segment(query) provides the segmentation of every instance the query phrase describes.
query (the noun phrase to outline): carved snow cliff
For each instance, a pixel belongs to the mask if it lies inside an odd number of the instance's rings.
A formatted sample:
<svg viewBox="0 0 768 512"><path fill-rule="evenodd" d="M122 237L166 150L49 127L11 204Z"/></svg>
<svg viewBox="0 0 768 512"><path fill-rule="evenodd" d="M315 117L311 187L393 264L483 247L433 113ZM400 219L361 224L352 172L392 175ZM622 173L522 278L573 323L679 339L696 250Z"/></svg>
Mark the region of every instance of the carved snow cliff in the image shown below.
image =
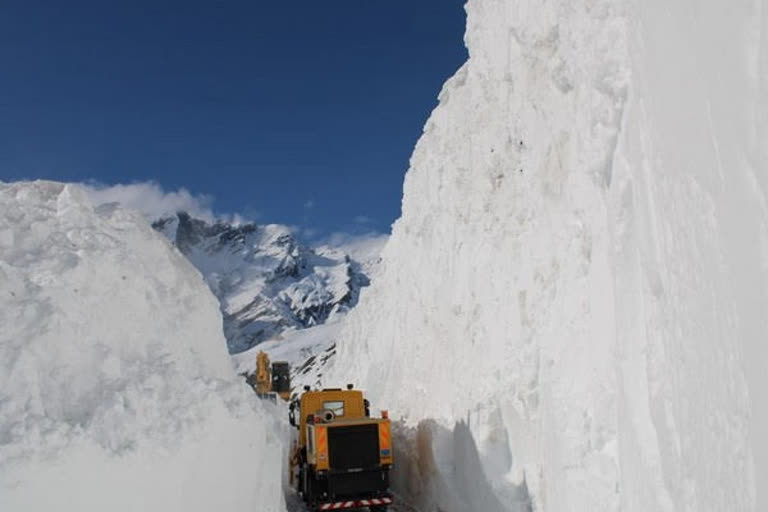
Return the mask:
<svg viewBox="0 0 768 512"><path fill-rule="evenodd" d="M400 491L427 510L540 511L747 511L755 509L753 457L764 446L750 441L750 430L765 420L765 404L754 398L766 378L744 361L763 356L768 306L768 163L763 138L766 84L758 82L768 54L765 17L757 2L720 0L694 5L655 0L586 1L469 0L466 39L470 60L449 80L415 150L405 182L402 214L383 253L379 274L347 321L330 385L342 379L369 389L373 401L405 419L395 480Z"/></svg>
<svg viewBox="0 0 768 512"><path fill-rule="evenodd" d="M84 192L75 186L48 182L0 184L0 453L0 511L137 511L286 510L281 490L284 430L241 380L234 375L225 344L218 304L199 273L137 214L111 204L94 208Z"/></svg>

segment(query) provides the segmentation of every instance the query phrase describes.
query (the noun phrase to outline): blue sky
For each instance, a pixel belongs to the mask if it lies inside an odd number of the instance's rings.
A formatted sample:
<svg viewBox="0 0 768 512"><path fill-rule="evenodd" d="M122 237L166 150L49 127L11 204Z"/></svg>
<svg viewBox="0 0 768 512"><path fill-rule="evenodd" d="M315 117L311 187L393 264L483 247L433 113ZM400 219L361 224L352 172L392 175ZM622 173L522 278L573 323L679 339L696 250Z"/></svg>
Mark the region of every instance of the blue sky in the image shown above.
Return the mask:
<svg viewBox="0 0 768 512"><path fill-rule="evenodd" d="M40 178L68 181L96 181L103 184L154 182L164 192L185 188L194 197L204 196L214 211L310 228L318 233L361 230L387 231L399 212L403 178L410 154L443 83L465 61L463 0L337 0L321 2L190 1L180 2L41 2L31 1L4 2L0 15L0 181Z"/></svg>

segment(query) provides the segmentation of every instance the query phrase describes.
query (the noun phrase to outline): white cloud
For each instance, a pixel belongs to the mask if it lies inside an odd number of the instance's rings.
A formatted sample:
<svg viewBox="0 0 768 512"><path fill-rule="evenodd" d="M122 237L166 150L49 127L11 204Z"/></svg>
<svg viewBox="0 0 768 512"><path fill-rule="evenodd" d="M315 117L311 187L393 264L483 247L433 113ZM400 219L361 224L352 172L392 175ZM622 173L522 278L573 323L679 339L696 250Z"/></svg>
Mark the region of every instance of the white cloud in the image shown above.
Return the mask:
<svg viewBox="0 0 768 512"><path fill-rule="evenodd" d="M384 234L377 232L371 232L363 234L353 234L340 232L336 232L319 242L317 245L325 245L340 249L346 253L355 260L362 263L370 262L377 259L389 238L389 234Z"/></svg>
<svg viewBox="0 0 768 512"><path fill-rule="evenodd" d="M79 184L86 191L95 205L115 202L126 208L139 211L151 220L172 214L184 210L194 217L208 221L212 221L221 216L215 216L212 209L213 197L208 195L194 195L184 188L173 191L165 191L158 183L150 181L128 184L105 185L97 184ZM229 216L228 220L237 222L242 221L239 216Z"/></svg>
<svg viewBox="0 0 768 512"><path fill-rule="evenodd" d="M320 235L320 231L314 228L304 227L295 231L299 236L306 240L310 240L314 239Z"/></svg>
<svg viewBox="0 0 768 512"><path fill-rule="evenodd" d="M78 183L85 190L95 205L107 203L118 203L125 208L139 211L150 221L182 211L186 211L194 217L209 221L222 220L236 224L254 221L262 215L258 212L248 210L246 215L231 214L225 215L214 213L213 207L214 197L202 194L195 195L183 187L174 191L167 191L160 185L153 181L128 184L105 185L96 183ZM377 259L390 235L377 232L358 233L336 232L322 238L321 231L311 227L287 226L304 240L314 240L311 245L318 246L324 245L341 249L359 262L365 262ZM369 217L361 215L353 219L361 230L373 221ZM304 209L311 209L316 205L312 199L304 203Z"/></svg>

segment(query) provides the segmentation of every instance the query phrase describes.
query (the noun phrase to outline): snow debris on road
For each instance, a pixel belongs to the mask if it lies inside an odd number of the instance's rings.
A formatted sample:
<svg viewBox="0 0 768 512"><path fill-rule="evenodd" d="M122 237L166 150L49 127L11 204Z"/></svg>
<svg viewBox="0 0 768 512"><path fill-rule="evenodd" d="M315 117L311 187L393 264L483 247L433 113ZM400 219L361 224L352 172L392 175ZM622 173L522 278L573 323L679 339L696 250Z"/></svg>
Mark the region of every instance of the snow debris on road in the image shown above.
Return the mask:
<svg viewBox="0 0 768 512"><path fill-rule="evenodd" d="M246 510L272 512L285 511L283 492L286 429L234 374L224 339L218 305L197 271L138 215L109 204L94 208L78 187L49 182L0 184L0 449L0 510L12 512L52 511L102 512Z"/></svg>

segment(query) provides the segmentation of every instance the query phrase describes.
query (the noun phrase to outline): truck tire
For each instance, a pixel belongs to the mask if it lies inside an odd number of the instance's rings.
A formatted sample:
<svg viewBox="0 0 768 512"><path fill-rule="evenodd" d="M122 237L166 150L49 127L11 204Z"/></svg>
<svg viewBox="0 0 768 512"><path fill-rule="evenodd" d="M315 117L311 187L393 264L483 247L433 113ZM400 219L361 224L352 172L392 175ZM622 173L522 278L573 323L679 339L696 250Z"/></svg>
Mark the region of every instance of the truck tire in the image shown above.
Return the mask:
<svg viewBox="0 0 768 512"><path fill-rule="evenodd" d="M303 469L300 469L297 473L296 488L297 492L302 498L303 500L304 496L304 476Z"/></svg>
<svg viewBox="0 0 768 512"><path fill-rule="evenodd" d="M301 469L299 478L300 482L300 488L303 500L307 505L311 505L310 485L310 481L308 477L308 472L305 464Z"/></svg>
<svg viewBox="0 0 768 512"><path fill-rule="evenodd" d="M304 475L305 497L305 501L309 509L313 511L315 510L316 503L315 490L314 480L314 476L310 469L306 466L304 466Z"/></svg>

